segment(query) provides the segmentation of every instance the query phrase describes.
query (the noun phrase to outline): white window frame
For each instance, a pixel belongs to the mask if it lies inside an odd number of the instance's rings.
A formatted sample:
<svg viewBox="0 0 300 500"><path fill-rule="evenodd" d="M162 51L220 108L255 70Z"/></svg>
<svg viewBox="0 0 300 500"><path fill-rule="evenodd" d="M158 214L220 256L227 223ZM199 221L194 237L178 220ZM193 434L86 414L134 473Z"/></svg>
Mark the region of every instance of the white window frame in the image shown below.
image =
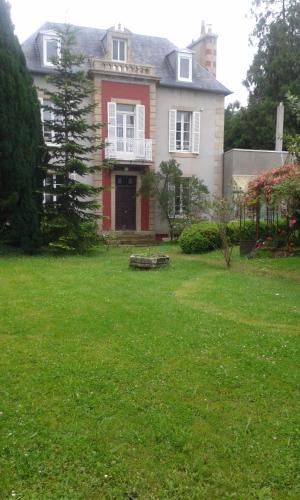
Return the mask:
<svg viewBox="0 0 300 500"><path fill-rule="evenodd" d="M55 188L61 184L57 184L57 175L54 173L49 173L48 176L49 178L51 175L52 179L52 185L54 189L57 189ZM57 195L53 193L48 193L49 194L47 195L52 197L52 202L55 203L57 202ZM47 192L44 189L43 191L43 204L46 204L46 200ZM47 186L46 179L44 179L43 182L43 187L46 188Z"/></svg>
<svg viewBox="0 0 300 500"><path fill-rule="evenodd" d="M176 152L185 153L190 153L192 148L192 112L188 111L185 111L177 110L176 115L175 142ZM189 118L189 145L188 149L184 149L183 145L184 143L184 114L188 112ZM180 120L181 126L180 135L181 133L180 144L180 149L177 148L177 132L178 114L181 113L181 118Z"/></svg>
<svg viewBox="0 0 300 500"><path fill-rule="evenodd" d="M175 217L181 217L187 214L187 211L184 210L184 191L187 186L188 190L188 196L189 200L187 201L190 201L190 177L182 177L180 181L180 185L179 186L175 186L174 197L175 197L174 202L174 213ZM176 210L177 206L176 199L179 198L179 211ZM179 189L179 197L178 194L177 189ZM186 186L184 185L186 182Z"/></svg>
<svg viewBox="0 0 300 500"><path fill-rule="evenodd" d="M117 119L116 128L122 128L122 133L123 131L122 137L118 137L118 134L117 137L117 142L119 138L120 140L125 139L123 140L130 139L135 139L136 137L136 105L134 104L130 106L133 106L133 110L129 111L130 110L122 110L118 109L118 104L120 103L117 103L116 110L116 117ZM133 116L133 126L128 126L127 123L127 116ZM133 136L131 137L127 137L127 128L129 128L133 130ZM118 116L122 116L122 125L118 123Z"/></svg>
<svg viewBox="0 0 300 500"><path fill-rule="evenodd" d="M51 41L56 41L57 43L57 57L60 58L61 54L61 44L60 40L58 36L54 34L44 34L43 37L43 62L44 66L54 67L52 66L54 66L53 62L49 61L47 58L47 43Z"/></svg>
<svg viewBox="0 0 300 500"><path fill-rule="evenodd" d="M177 80L179 81L192 82L192 54L184 53L178 53L177 64ZM189 73L188 77L182 77L180 73L181 67L181 60L184 59L188 60L189 64Z"/></svg>
<svg viewBox="0 0 300 500"><path fill-rule="evenodd" d="M126 51L127 53L127 44L125 39L121 38L115 38L115 36L112 40L112 60L118 62L123 62L125 63L127 58L126 55L127 57ZM120 59L120 43L123 43L124 45L124 59ZM117 42L118 46L117 49L117 53L118 57L116 58L114 58L114 42Z"/></svg>
<svg viewBox="0 0 300 500"><path fill-rule="evenodd" d="M188 154L191 153L196 154L200 154L200 134L201 130L200 121L201 123L200 117L201 111L192 111L181 109L169 109L169 152L172 153ZM179 112L184 113L190 113L191 118L189 134L189 149L182 149L183 144L184 122L184 118L181 119L182 126L181 127L181 136L180 140L181 144L181 148L177 150L177 117Z"/></svg>
<svg viewBox="0 0 300 500"><path fill-rule="evenodd" d="M45 139L44 122L44 110L43 106L45 99L44 99L40 97L39 99L41 108L41 118L43 134L44 139ZM54 140L54 130L51 130L51 134L52 140L50 141L45 141L45 143L47 146L51 146L55 145ZM54 118L54 116L53 114L50 110L51 120L52 122Z"/></svg>

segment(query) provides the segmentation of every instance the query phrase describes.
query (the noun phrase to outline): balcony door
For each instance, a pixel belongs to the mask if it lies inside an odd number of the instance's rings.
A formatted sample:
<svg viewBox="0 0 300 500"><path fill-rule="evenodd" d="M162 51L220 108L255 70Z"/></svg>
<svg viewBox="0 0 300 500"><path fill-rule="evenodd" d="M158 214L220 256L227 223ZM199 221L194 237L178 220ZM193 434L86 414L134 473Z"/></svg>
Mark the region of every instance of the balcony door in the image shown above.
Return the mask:
<svg viewBox="0 0 300 500"><path fill-rule="evenodd" d="M116 175L116 179L115 214L115 230L136 230L136 176L126 175Z"/></svg>
<svg viewBox="0 0 300 500"><path fill-rule="evenodd" d="M135 124L135 113L136 115L135 105L125 104L117 104L117 151L127 153L134 153Z"/></svg>

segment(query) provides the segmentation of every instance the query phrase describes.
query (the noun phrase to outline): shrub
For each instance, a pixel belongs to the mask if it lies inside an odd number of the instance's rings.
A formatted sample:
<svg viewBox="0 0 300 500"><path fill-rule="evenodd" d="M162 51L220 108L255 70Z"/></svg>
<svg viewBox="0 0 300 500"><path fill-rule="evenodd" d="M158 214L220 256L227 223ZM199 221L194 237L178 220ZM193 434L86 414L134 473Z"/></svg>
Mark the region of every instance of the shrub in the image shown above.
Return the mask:
<svg viewBox="0 0 300 500"><path fill-rule="evenodd" d="M220 247L221 243L218 227L216 223L210 222L199 222L201 223L192 224L185 228L181 234L178 241L181 248L184 253L202 253L210 251ZM256 226L254 221L248 220L242 223L242 228L241 230L239 221L233 221L228 224L227 229L229 238L233 244L239 244L240 239L252 240L256 240ZM260 222L260 238L263 239L270 235L274 235L278 229L286 229L286 221L282 219L277 222L279 223L271 227L270 227L265 220Z"/></svg>
<svg viewBox="0 0 300 500"><path fill-rule="evenodd" d="M202 222L200 223L192 224L186 228L184 230L179 238L179 244L184 253L202 253L210 251L220 247L221 242L217 225L214 223Z"/></svg>

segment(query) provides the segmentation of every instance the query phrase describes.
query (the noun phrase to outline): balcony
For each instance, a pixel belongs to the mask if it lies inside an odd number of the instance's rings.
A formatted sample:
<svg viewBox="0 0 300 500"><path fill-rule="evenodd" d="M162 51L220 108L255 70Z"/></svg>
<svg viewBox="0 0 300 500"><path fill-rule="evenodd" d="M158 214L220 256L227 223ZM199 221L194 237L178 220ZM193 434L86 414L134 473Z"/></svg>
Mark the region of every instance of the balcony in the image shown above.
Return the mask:
<svg viewBox="0 0 300 500"><path fill-rule="evenodd" d="M115 139L110 139L105 149L105 155L106 159L113 159L125 161L137 161L152 162L152 139L129 139L117 138Z"/></svg>
<svg viewBox="0 0 300 500"><path fill-rule="evenodd" d="M103 60L96 58L90 58L89 61L90 70L95 73L105 73L122 75L126 76L130 76L139 77L158 80L158 78L155 74L155 70L154 66L141 64L136 64L123 62L119 62Z"/></svg>

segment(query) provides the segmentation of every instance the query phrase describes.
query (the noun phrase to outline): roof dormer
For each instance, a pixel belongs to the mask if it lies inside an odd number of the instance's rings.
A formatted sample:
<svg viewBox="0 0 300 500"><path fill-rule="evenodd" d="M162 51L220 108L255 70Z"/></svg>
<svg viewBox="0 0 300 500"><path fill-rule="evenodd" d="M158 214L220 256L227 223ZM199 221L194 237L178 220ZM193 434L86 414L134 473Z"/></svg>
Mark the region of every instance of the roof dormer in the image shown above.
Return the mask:
<svg viewBox="0 0 300 500"><path fill-rule="evenodd" d="M113 27L108 30L106 35L105 40L107 59L116 62L123 63L130 62L130 48L131 32L119 24L117 27Z"/></svg>
<svg viewBox="0 0 300 500"><path fill-rule="evenodd" d="M40 44L42 56L42 64L45 66L54 67L54 62L53 64L54 59L60 58L61 50L61 41L59 35L54 31L50 30L48 31L44 31L40 32L41 42Z"/></svg>
<svg viewBox="0 0 300 500"><path fill-rule="evenodd" d="M177 81L188 82L192 82L193 80L192 68L193 58L193 52L187 49L184 49L177 52L176 69L176 75Z"/></svg>

